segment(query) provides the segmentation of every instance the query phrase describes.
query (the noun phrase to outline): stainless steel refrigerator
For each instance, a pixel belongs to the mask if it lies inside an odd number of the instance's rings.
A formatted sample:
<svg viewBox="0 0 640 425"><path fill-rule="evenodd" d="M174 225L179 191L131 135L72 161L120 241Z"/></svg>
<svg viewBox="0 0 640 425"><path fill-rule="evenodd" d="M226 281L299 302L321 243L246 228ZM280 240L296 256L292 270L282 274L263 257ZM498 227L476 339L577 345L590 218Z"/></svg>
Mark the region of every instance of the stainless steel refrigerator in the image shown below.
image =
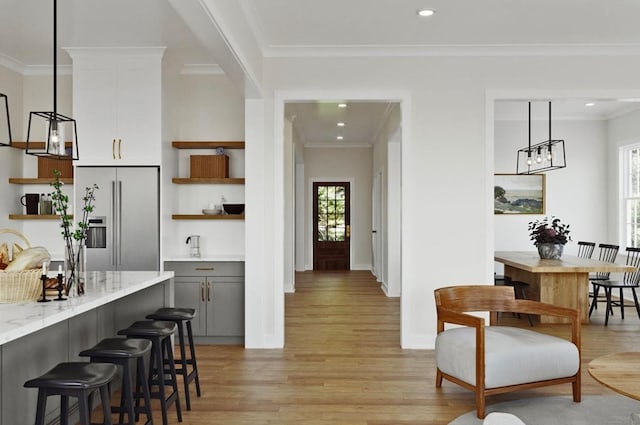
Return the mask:
<svg viewBox="0 0 640 425"><path fill-rule="evenodd" d="M160 205L159 200L159 167L76 167L74 183L76 206L74 222L78 221L82 210L85 188L97 184L99 189L95 191L94 211L89 214L89 226L87 238L87 270L92 271L115 270L159 270L160 243L159 236Z"/></svg>

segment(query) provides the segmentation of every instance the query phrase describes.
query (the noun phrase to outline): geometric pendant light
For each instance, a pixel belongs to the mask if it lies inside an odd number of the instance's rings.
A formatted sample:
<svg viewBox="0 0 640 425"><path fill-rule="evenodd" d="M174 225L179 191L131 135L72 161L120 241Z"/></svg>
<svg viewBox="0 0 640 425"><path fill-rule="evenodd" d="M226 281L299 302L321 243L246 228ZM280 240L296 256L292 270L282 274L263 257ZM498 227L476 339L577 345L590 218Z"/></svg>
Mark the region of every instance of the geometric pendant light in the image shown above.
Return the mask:
<svg viewBox="0 0 640 425"><path fill-rule="evenodd" d="M529 124L528 131L528 147L518 150L517 167L516 174L532 174L545 172L566 167L566 160L564 140L556 139L552 139L551 130L551 101L548 102L549 115L548 140L531 146L531 101L528 102L529 111L528 120Z"/></svg>
<svg viewBox="0 0 640 425"><path fill-rule="evenodd" d="M74 160L78 160L78 152L76 122L74 119L57 113L57 0L53 0L53 111L41 112L30 112L28 126L26 149L25 153L31 155L53 157L59 159ZM40 141L34 141L39 138L44 138L44 143Z"/></svg>
<svg viewBox="0 0 640 425"><path fill-rule="evenodd" d="M12 136L11 132L9 112L8 103L8 97L4 94L0 92L0 146L11 146L12 142Z"/></svg>

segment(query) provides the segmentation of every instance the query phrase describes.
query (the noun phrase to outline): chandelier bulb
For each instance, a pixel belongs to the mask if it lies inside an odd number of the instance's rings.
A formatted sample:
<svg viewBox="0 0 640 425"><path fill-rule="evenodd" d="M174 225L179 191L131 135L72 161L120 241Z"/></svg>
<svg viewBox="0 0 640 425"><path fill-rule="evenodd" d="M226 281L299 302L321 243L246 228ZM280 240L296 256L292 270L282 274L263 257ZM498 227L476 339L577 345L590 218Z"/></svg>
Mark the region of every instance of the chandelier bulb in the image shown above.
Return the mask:
<svg viewBox="0 0 640 425"><path fill-rule="evenodd" d="M538 148L537 151L536 157L536 161L538 164L542 162L541 148Z"/></svg>

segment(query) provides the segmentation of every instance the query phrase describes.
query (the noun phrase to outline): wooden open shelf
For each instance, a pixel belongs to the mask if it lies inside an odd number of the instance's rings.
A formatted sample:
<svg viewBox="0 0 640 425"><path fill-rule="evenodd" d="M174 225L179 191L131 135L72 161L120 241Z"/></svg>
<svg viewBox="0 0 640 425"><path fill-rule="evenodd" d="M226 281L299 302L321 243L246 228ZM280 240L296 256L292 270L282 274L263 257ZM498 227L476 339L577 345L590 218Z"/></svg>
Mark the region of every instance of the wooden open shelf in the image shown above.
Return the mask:
<svg viewBox="0 0 640 425"><path fill-rule="evenodd" d="M55 180L54 178L9 178L9 183L14 184L49 184ZM60 178L60 181L66 184L73 184L74 180L73 178Z"/></svg>
<svg viewBox="0 0 640 425"><path fill-rule="evenodd" d="M245 178L172 178L172 182L176 184L245 184Z"/></svg>
<svg viewBox="0 0 640 425"><path fill-rule="evenodd" d="M9 214L9 219L14 220L56 220L61 218L61 216L59 215L50 215L30 214Z"/></svg>
<svg viewBox="0 0 640 425"><path fill-rule="evenodd" d="M202 220L245 220L245 214L220 214L216 215L194 214L173 214L171 219L178 220L191 220L195 219Z"/></svg>
<svg viewBox="0 0 640 425"><path fill-rule="evenodd" d="M32 141L34 142L29 142L31 146L35 149L37 149L41 150L45 148L45 142L43 141ZM25 141L13 141L11 145L12 147L25 150L27 142ZM67 141L69 142L65 142L65 147L70 148L68 147L72 147L72 142Z"/></svg>
<svg viewBox="0 0 640 425"><path fill-rule="evenodd" d="M227 149L245 149L245 141L172 141L172 147L179 149L214 149L220 147Z"/></svg>

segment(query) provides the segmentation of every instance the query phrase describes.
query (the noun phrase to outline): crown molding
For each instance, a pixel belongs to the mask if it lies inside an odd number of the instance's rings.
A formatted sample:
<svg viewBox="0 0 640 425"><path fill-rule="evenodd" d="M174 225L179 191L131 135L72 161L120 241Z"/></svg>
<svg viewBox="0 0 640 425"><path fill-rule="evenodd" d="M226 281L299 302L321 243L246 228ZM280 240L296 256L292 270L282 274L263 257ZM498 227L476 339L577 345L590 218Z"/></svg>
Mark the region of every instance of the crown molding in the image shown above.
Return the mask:
<svg viewBox="0 0 640 425"><path fill-rule="evenodd" d="M365 45L349 45L337 46L333 45L297 46L269 46L264 49L264 56L274 58L299 57L401 57L424 56L579 56L592 55L605 56L640 55L640 44L557 44L551 45L524 44L520 45Z"/></svg>
<svg viewBox="0 0 640 425"><path fill-rule="evenodd" d="M53 76L53 65L26 65L24 70L23 75L28 76ZM72 65L57 65L57 75L72 75Z"/></svg>
<svg viewBox="0 0 640 425"><path fill-rule="evenodd" d="M13 71L20 74L25 74L25 65L21 62L7 55L0 53L0 65Z"/></svg>
<svg viewBox="0 0 640 425"><path fill-rule="evenodd" d="M186 64L180 69L180 74L185 75L225 75L224 70L217 64Z"/></svg>

